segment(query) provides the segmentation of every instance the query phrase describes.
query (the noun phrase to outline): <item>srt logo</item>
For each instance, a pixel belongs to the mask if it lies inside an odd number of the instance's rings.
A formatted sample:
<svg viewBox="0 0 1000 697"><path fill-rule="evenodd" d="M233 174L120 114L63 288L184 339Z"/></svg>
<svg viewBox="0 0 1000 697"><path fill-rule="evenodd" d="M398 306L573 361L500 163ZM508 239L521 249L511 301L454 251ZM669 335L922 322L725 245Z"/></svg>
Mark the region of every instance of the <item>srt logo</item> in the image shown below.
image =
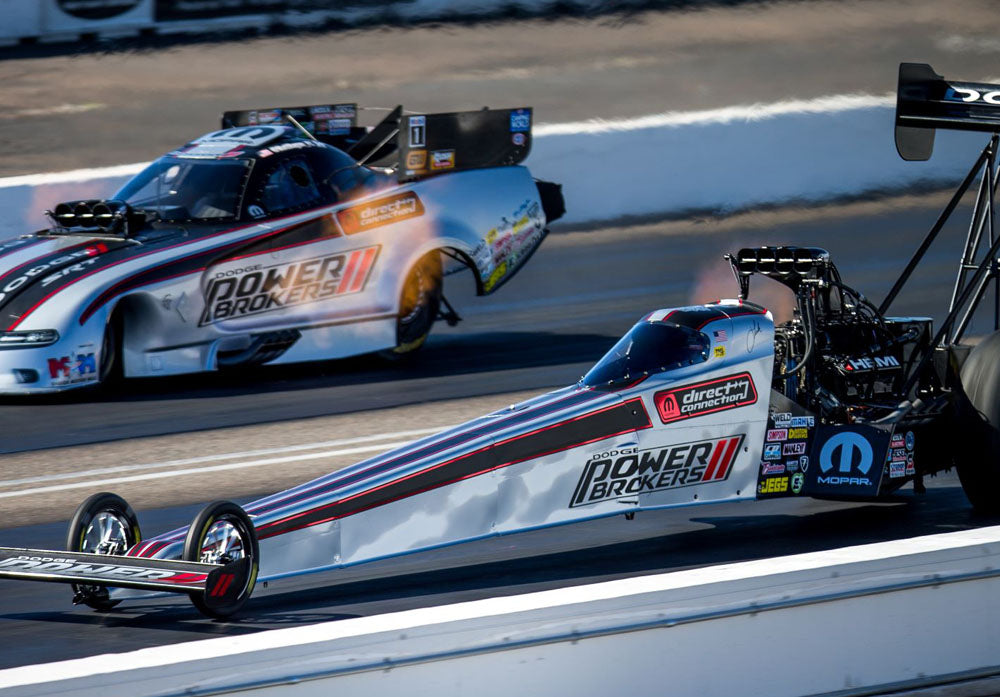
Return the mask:
<svg viewBox="0 0 1000 697"><path fill-rule="evenodd" d="M866 477L849 476L855 468L863 475L867 475L874 461L873 449L867 439L855 432L841 432L828 439L824 444L819 454L819 464L822 472L816 480L821 484L870 486L872 482ZM829 473L835 466L835 455L837 471L834 475Z"/></svg>

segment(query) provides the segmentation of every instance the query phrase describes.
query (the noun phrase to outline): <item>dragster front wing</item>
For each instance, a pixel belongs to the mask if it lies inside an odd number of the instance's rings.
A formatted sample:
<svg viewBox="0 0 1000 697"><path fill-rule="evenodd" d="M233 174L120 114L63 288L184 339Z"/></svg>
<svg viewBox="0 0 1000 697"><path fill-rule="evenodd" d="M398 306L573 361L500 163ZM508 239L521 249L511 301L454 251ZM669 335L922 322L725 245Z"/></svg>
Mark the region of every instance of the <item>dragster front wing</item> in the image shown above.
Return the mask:
<svg viewBox="0 0 1000 697"><path fill-rule="evenodd" d="M210 606L223 606L232 602L246 585L250 567L248 560L244 558L224 565L187 561L169 560L74 552L0 547L0 578L4 578L184 593L203 593L206 604Z"/></svg>

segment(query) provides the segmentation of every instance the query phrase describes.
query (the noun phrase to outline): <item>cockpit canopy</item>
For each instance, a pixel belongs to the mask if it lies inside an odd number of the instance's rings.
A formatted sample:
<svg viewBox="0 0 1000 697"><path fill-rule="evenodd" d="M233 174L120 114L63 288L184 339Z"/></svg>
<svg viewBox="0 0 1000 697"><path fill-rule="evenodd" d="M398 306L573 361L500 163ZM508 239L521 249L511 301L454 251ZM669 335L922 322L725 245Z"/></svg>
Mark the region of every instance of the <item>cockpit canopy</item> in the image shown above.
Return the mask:
<svg viewBox="0 0 1000 697"><path fill-rule="evenodd" d="M582 379L582 384L590 387L619 389L651 375L678 369L706 361L710 354L711 340L705 333L667 321L651 321L643 320L636 324Z"/></svg>
<svg viewBox="0 0 1000 697"><path fill-rule="evenodd" d="M383 177L335 147L305 138L293 130L283 127L262 127L229 129L209 134L156 160L126 184L113 198L129 203L132 208L155 213L160 221L212 222L265 219L340 202L369 192L381 186Z"/></svg>

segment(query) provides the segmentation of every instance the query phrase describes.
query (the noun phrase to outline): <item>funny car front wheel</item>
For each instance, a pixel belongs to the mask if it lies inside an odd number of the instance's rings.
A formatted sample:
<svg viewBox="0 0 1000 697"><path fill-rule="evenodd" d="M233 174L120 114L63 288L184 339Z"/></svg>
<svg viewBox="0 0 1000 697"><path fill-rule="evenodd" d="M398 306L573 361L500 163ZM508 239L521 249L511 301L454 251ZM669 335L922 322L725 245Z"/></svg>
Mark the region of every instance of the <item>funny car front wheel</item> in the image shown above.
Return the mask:
<svg viewBox="0 0 1000 697"><path fill-rule="evenodd" d="M409 272L401 294L397 326L397 343L395 348L382 352L383 356L390 359L398 359L419 349L425 341L439 313L442 295L442 270L439 252L434 251L423 256Z"/></svg>
<svg viewBox="0 0 1000 697"><path fill-rule="evenodd" d="M190 596L194 605L205 615L218 618L229 617L241 609L249 599L254 588L259 566L259 547L254 525L243 509L236 504L228 501L216 501L208 505L196 516L189 529L184 543L183 560L215 564L228 564L244 559L249 561L249 572L240 582L244 586L234 594L229 594L232 600L224 604L206 601L206 591L193 592Z"/></svg>
<svg viewBox="0 0 1000 697"><path fill-rule="evenodd" d="M68 528L66 547L68 551L110 555L122 555L141 541L141 534L137 518L132 508L120 496L102 491L86 499L77 509ZM110 609L121 601L110 601L108 587L72 584L75 593L74 602L85 604L95 609L105 611Z"/></svg>

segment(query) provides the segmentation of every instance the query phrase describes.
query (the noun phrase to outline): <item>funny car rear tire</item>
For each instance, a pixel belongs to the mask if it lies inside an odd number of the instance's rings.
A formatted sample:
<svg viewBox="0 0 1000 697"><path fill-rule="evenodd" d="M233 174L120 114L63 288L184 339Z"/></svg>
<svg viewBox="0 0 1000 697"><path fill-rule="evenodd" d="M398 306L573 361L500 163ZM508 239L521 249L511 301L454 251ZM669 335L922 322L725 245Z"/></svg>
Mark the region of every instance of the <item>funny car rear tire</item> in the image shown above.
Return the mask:
<svg viewBox="0 0 1000 697"><path fill-rule="evenodd" d="M957 461L958 475L967 497L976 510L986 513L1000 513L1000 331L987 337L971 351L961 370L961 381L965 397L959 396L956 405L956 414L963 436L955 441L962 445Z"/></svg>
<svg viewBox="0 0 1000 697"><path fill-rule="evenodd" d="M217 618L226 618L239 611L249 599L255 585L259 566L259 546L254 525L243 509L236 504L228 501L216 501L209 504L196 516L189 529L184 542L183 560L220 564L225 564L249 557L250 569L245 585L235 596L232 602L224 605L210 605L206 602L204 590L189 594L193 603L204 615Z"/></svg>
<svg viewBox="0 0 1000 697"><path fill-rule="evenodd" d="M115 555L122 555L141 541L141 534L136 514L123 498L111 493L101 492L86 499L77 509L68 527L66 547L67 551ZM109 591L107 587L72 584L76 600L100 611L109 610L120 602L109 600Z"/></svg>
<svg viewBox="0 0 1000 697"><path fill-rule="evenodd" d="M105 328L102 342L100 359L99 376L100 385L109 388L113 388L120 384L123 377L122 342L122 316L120 312L115 312L109 320Z"/></svg>
<svg viewBox="0 0 1000 697"><path fill-rule="evenodd" d="M442 270L439 252L435 251L424 255L409 272L400 297L399 312L397 320L397 338L396 347L380 354L389 359L396 360L419 349L424 343L439 313L442 295Z"/></svg>

